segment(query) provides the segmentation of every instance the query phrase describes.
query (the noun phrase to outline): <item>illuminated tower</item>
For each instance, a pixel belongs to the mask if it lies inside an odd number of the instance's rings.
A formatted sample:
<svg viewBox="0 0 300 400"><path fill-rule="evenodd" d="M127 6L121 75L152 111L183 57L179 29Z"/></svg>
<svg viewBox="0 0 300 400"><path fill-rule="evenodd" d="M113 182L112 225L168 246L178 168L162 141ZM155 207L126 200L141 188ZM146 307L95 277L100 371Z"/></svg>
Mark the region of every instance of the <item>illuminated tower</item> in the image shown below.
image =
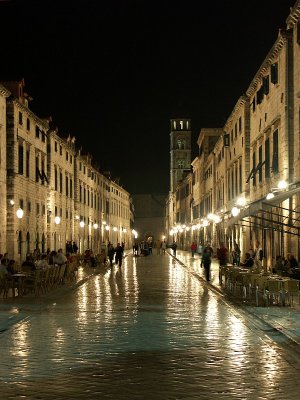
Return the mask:
<svg viewBox="0 0 300 400"><path fill-rule="evenodd" d="M190 119L170 119L171 126L170 133L170 191L173 193L178 183L183 177L184 171L190 170L191 166L191 126Z"/></svg>

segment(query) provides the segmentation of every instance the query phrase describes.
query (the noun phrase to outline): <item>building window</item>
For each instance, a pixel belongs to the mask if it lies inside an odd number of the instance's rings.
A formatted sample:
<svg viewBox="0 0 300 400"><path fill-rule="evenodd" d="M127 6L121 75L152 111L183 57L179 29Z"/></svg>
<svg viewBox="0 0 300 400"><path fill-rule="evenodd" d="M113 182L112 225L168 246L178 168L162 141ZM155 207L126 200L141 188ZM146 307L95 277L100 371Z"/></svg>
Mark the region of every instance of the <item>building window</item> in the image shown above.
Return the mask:
<svg viewBox="0 0 300 400"><path fill-rule="evenodd" d="M26 177L30 178L29 177L30 171L30 152L28 149L26 152Z"/></svg>
<svg viewBox="0 0 300 400"><path fill-rule="evenodd" d="M61 171L60 174L60 193L63 193L63 176Z"/></svg>
<svg viewBox="0 0 300 400"><path fill-rule="evenodd" d="M24 171L24 149L22 144L19 144L18 149L18 173L21 175L23 175Z"/></svg>
<svg viewBox="0 0 300 400"><path fill-rule="evenodd" d="M21 112L19 110L19 125L23 125L23 116Z"/></svg>
<svg viewBox="0 0 300 400"><path fill-rule="evenodd" d="M40 212L40 204L38 203L36 203L36 215L39 216Z"/></svg>
<svg viewBox="0 0 300 400"><path fill-rule="evenodd" d="M73 182L71 178L70 180L70 196L72 199L73 195Z"/></svg>
<svg viewBox="0 0 300 400"><path fill-rule="evenodd" d="M62 145L60 145L60 154L62 157Z"/></svg>
<svg viewBox="0 0 300 400"><path fill-rule="evenodd" d="M241 189L243 189L242 186L243 179L242 178L242 163L240 159L239 168L239 190L241 194L243 190Z"/></svg>
<svg viewBox="0 0 300 400"><path fill-rule="evenodd" d="M30 119L28 118L27 117L26 124L27 131L30 131Z"/></svg>
<svg viewBox="0 0 300 400"><path fill-rule="evenodd" d="M239 134L243 133L242 132L242 119L240 116L238 121L239 127Z"/></svg>
<svg viewBox="0 0 300 400"><path fill-rule="evenodd" d="M272 169L274 174L277 174L278 172L278 130L275 130L273 134L273 152Z"/></svg>
<svg viewBox="0 0 300 400"><path fill-rule="evenodd" d="M55 147L54 145L55 149L55 152L59 151L58 150L58 145L56 141L55 142Z"/></svg>
<svg viewBox="0 0 300 400"><path fill-rule="evenodd" d="M67 150L66 152L66 160L67 162L69 158L69 154Z"/></svg>
<svg viewBox="0 0 300 400"><path fill-rule="evenodd" d="M259 149L259 166L258 170L259 176L259 182L262 182L262 146L260 146Z"/></svg>
<svg viewBox="0 0 300 400"><path fill-rule="evenodd" d="M42 142L45 142L46 138L46 134L43 130L42 132Z"/></svg>
<svg viewBox="0 0 300 400"><path fill-rule="evenodd" d="M79 197L79 201L82 202L82 186L80 186Z"/></svg>
<svg viewBox="0 0 300 400"><path fill-rule="evenodd" d="M55 185L55 189L57 192L58 188L58 173L56 165L55 167L54 173Z"/></svg>
<svg viewBox="0 0 300 400"><path fill-rule="evenodd" d="M265 143L265 177L266 179L270 177L270 142L269 138L268 138Z"/></svg>
<svg viewBox="0 0 300 400"><path fill-rule="evenodd" d="M65 184L66 192L66 196L70 195L69 194L69 181L67 175L65 178Z"/></svg>
<svg viewBox="0 0 300 400"><path fill-rule="evenodd" d="M255 172L256 166L256 154L257 153L253 152L252 159L253 176L253 186L256 186L256 170Z"/></svg>
<svg viewBox="0 0 300 400"><path fill-rule="evenodd" d="M36 155L35 162L36 166L35 164L36 178L36 182L40 181L39 180L39 159L38 155Z"/></svg>
<svg viewBox="0 0 300 400"><path fill-rule="evenodd" d="M278 63L275 63L271 65L271 81L273 84L277 84L278 82Z"/></svg>
<svg viewBox="0 0 300 400"><path fill-rule="evenodd" d="M36 138L39 138L40 132L40 130L38 126L36 126Z"/></svg>
<svg viewBox="0 0 300 400"><path fill-rule="evenodd" d="M29 200L27 203L27 211L30 212L31 212L31 203Z"/></svg>

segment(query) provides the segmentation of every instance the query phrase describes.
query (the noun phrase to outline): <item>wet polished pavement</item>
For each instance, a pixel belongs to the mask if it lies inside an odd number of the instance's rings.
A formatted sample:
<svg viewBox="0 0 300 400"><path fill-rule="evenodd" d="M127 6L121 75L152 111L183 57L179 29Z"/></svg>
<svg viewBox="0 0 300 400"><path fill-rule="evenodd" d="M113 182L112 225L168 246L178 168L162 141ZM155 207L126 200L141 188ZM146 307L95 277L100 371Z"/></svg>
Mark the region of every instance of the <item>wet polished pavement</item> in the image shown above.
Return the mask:
<svg viewBox="0 0 300 400"><path fill-rule="evenodd" d="M170 256L153 254L147 257L127 257L121 270L116 266L110 270L95 275L73 290L61 292L55 300L50 297L41 303L34 299L28 299L22 310L23 319L7 328L0 336L1 355L0 374L0 399L165 399L257 399L280 400L298 399L300 395L298 383L300 361L289 352L285 352L236 311L194 274Z"/></svg>

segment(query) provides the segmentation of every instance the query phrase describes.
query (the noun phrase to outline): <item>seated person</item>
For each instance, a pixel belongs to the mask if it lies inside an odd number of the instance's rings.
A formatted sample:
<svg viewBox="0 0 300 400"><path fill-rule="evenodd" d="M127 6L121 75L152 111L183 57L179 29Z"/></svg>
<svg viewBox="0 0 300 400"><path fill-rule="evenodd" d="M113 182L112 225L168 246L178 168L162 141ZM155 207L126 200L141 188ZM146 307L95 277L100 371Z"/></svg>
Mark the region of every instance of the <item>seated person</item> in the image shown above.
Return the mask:
<svg viewBox="0 0 300 400"><path fill-rule="evenodd" d="M15 260L9 260L9 262L7 266L7 269L8 275L12 275L16 273L18 271L16 271L14 266L15 264Z"/></svg>
<svg viewBox="0 0 300 400"><path fill-rule="evenodd" d="M240 263L240 265L245 267L246 268L252 268L254 263L253 259L251 257L249 252L246 252L245 254L245 258L244 262Z"/></svg>
<svg viewBox="0 0 300 400"><path fill-rule="evenodd" d="M36 268L39 269L44 269L48 268L47 254L46 256L46 254L42 254L41 259L37 261Z"/></svg>
<svg viewBox="0 0 300 400"><path fill-rule="evenodd" d="M22 264L22 269L23 271L32 272L36 270L35 264L31 261L31 257L32 256L28 255L27 254L26 259Z"/></svg>
<svg viewBox="0 0 300 400"><path fill-rule="evenodd" d="M272 273L276 274L281 275L286 271L285 264L284 260L282 256L278 255L277 257L276 255L276 260L275 264L272 269Z"/></svg>
<svg viewBox="0 0 300 400"><path fill-rule="evenodd" d="M295 279L299 279L299 264L294 255L289 253L287 256L287 273L289 277Z"/></svg>
<svg viewBox="0 0 300 400"><path fill-rule="evenodd" d="M63 254L62 249L59 249L57 253L53 258L53 260L54 264L61 265L65 264L67 261L67 257Z"/></svg>

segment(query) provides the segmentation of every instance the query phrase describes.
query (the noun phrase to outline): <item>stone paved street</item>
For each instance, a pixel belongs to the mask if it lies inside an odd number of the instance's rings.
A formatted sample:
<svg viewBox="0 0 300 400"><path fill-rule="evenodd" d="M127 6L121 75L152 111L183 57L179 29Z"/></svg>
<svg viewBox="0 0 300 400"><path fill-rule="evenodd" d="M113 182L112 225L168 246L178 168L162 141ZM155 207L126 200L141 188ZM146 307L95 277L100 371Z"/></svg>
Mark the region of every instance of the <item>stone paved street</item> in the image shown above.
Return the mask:
<svg viewBox="0 0 300 400"><path fill-rule="evenodd" d="M126 257L121 271L115 266L112 271L100 271L71 290L62 290L41 299L27 298L14 304L14 315L10 307L11 323L2 321L2 332L0 336L1 355L0 374L1 379L0 394L1 399L194 399L255 399L280 400L298 399L300 395L298 381L300 368L299 355L285 348L283 334L280 346L230 304L217 291L213 290L192 271L191 262L187 268L170 255L153 255L146 257ZM7 301L0 302L3 319L10 306ZM186 256L183 252L178 258ZM19 315L19 322L14 318Z"/></svg>

